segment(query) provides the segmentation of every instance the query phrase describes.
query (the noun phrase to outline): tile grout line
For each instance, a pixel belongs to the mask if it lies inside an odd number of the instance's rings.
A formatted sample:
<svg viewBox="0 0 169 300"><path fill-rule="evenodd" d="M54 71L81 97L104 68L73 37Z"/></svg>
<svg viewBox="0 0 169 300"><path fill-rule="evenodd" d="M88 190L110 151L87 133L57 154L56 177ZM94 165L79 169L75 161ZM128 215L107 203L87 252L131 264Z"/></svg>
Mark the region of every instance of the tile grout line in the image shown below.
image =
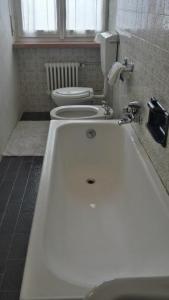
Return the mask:
<svg viewBox="0 0 169 300"><path fill-rule="evenodd" d="M7 173L7 172L9 169L11 162L11 160L8 161L10 162L8 162L6 170L2 179L0 183L0 188L3 183L6 177ZM3 159L3 158L2 157L2 159Z"/></svg>
<svg viewBox="0 0 169 300"><path fill-rule="evenodd" d="M3 221L5 217L8 206L9 203L11 198L14 187L16 183L16 181L18 177L19 172L21 168L23 161L23 160L19 162L19 166L17 171L16 174L15 178L12 185L10 193L8 197L7 202L8 203L6 203L2 216L3 214L2 219L0 223L0 228L1 228Z"/></svg>
<svg viewBox="0 0 169 300"><path fill-rule="evenodd" d="M17 224L19 219L22 206L24 197L25 195L26 190L29 180L33 164L34 157L33 159L32 157L32 160L29 172L27 178L24 191L20 204L20 207L19 208L17 217L16 221L12 235L11 242L9 246L9 248L6 260L8 260L12 244L14 236L16 233L15 231L16 229Z"/></svg>

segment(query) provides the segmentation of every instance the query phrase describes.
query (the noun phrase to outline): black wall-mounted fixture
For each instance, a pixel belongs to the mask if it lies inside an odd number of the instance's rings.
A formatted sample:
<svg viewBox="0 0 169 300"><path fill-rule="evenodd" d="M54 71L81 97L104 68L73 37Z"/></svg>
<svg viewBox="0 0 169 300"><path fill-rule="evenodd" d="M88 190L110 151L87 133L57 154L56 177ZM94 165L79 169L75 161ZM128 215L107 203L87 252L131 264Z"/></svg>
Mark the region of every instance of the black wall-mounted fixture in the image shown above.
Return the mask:
<svg viewBox="0 0 169 300"><path fill-rule="evenodd" d="M169 122L169 115L168 113L156 98L153 97L147 104L148 104L149 110L149 116L148 120L147 127L152 135L156 142L160 143L163 147L166 147L167 143L168 132Z"/></svg>

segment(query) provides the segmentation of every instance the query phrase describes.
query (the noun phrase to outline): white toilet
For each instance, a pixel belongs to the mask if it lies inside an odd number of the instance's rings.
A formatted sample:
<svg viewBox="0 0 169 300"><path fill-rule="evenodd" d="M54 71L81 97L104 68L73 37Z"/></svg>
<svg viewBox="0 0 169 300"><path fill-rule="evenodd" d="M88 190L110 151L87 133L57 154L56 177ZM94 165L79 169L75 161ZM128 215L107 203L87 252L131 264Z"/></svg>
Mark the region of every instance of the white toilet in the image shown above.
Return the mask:
<svg viewBox="0 0 169 300"><path fill-rule="evenodd" d="M77 105L84 104L90 100L93 99L94 93L94 92L92 88L84 87L65 87L67 88L62 88L54 90L52 93L52 98L54 102L57 106L72 105Z"/></svg>
<svg viewBox="0 0 169 300"><path fill-rule="evenodd" d="M107 75L113 63L116 61L118 44L118 35L116 32L112 33L108 32L103 32L105 33L101 33L96 36L96 40L99 44L100 42L101 62L101 66L102 72L104 76L104 95L96 96L95 97L94 92L92 88L84 87L72 87L60 88L52 91L52 98L54 102L57 106L74 105L89 104L93 98L104 98L105 93L107 88Z"/></svg>

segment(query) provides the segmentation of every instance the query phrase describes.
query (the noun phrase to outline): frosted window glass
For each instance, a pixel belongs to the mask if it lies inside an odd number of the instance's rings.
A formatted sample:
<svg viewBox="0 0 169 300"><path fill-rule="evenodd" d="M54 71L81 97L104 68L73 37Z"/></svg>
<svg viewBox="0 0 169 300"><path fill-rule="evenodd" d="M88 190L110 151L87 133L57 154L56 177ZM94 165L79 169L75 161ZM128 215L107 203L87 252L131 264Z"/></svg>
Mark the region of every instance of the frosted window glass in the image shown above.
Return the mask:
<svg viewBox="0 0 169 300"><path fill-rule="evenodd" d="M103 26L102 22L103 6L103 0L66 0L66 29L68 30L72 30L78 32L85 32L86 30L101 31Z"/></svg>
<svg viewBox="0 0 169 300"><path fill-rule="evenodd" d="M23 31L26 33L33 33L40 30L48 32L49 31L57 31L57 14L56 1L54 0L21 0L22 18L23 27Z"/></svg>
<svg viewBox="0 0 169 300"><path fill-rule="evenodd" d="M66 26L66 30L70 31L74 31L76 33L84 33L89 30L90 31L102 31L103 27L104 9L105 0L21 0L22 22L23 26L22 27L24 33L30 35L35 33L39 31L50 32L54 32L58 31L57 24L58 22L60 25L60 33L63 33L65 29L64 26ZM61 4L66 4L66 12L64 9L64 5ZM57 9L57 4L59 4L59 12ZM65 25L63 20L66 20ZM59 20L56 19L59 18Z"/></svg>

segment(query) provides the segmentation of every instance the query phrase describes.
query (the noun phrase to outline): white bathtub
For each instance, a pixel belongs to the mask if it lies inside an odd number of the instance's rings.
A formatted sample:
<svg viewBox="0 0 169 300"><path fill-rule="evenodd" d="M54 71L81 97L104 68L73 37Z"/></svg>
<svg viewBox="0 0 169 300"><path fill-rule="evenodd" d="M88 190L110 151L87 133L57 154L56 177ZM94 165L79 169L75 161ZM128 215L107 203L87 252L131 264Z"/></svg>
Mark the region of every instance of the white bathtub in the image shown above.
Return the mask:
<svg viewBox="0 0 169 300"><path fill-rule="evenodd" d="M107 280L123 278L165 276L169 276L169 198L143 149L139 143L130 125L119 127L115 121L51 121L48 140L39 191L27 257L21 293L21 300L30 300L41 299L45 300L58 299L81 299L95 286ZM87 138L86 133L87 129L95 129L96 137L92 139ZM95 184L87 184L88 179L95 180Z"/></svg>

